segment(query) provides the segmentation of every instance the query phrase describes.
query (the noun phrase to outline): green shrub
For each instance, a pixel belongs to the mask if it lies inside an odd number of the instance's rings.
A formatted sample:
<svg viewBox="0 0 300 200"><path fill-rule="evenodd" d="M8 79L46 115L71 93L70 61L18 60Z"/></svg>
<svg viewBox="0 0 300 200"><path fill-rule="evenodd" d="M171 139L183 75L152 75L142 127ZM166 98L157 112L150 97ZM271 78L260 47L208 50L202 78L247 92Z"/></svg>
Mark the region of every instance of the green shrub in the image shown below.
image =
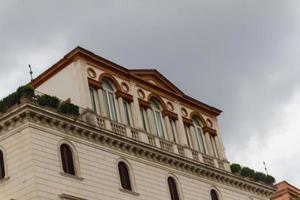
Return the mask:
<svg viewBox="0 0 300 200"><path fill-rule="evenodd" d="M38 97L37 100L38 104L42 106L46 106L57 109L59 105L60 102L58 98L57 97L44 94L44 95Z"/></svg>
<svg viewBox="0 0 300 200"><path fill-rule="evenodd" d="M275 178L273 176L269 175L267 175L265 181L265 183L270 184L274 184L275 182Z"/></svg>
<svg viewBox="0 0 300 200"><path fill-rule="evenodd" d="M0 111L3 112L7 111L8 109L14 105L19 103L19 98L16 92L14 92L3 99L0 104Z"/></svg>
<svg viewBox="0 0 300 200"><path fill-rule="evenodd" d="M259 172L255 172L254 179L256 181L266 182L266 175L263 173Z"/></svg>
<svg viewBox="0 0 300 200"><path fill-rule="evenodd" d="M71 103L67 102L63 102L60 106L59 108L59 112L66 114L70 114L74 115L79 116L79 107Z"/></svg>
<svg viewBox="0 0 300 200"><path fill-rule="evenodd" d="M34 87L32 85L28 84L29 85L25 85L18 88L16 92L18 97L21 98L23 96L30 98L34 96Z"/></svg>
<svg viewBox="0 0 300 200"><path fill-rule="evenodd" d="M242 169L240 165L236 163L231 164L230 166L232 173L237 173L241 172L241 168Z"/></svg>
<svg viewBox="0 0 300 200"><path fill-rule="evenodd" d="M255 172L254 170L247 167L243 167L241 171L241 175L245 177L247 177L254 178Z"/></svg>

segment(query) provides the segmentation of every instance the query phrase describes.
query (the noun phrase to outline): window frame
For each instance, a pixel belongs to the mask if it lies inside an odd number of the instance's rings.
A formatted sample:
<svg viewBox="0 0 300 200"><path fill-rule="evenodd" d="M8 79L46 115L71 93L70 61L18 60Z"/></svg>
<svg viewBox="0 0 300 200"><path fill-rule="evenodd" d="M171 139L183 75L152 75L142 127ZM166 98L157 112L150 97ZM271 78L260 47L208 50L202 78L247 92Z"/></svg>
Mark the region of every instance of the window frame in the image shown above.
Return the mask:
<svg viewBox="0 0 300 200"><path fill-rule="evenodd" d="M165 129L164 120L162 113L161 105L160 104L157 100L153 99L152 98L151 103L152 115L154 120L156 131L157 136L163 139L166 139Z"/></svg>
<svg viewBox="0 0 300 200"><path fill-rule="evenodd" d="M143 125L143 128L145 132L149 132L150 128L149 127L149 121L147 112L147 108L140 105L140 113Z"/></svg>
<svg viewBox="0 0 300 200"><path fill-rule="evenodd" d="M115 94L116 90L113 84L109 80L105 79L102 82L103 101L104 102L105 110L105 111L108 118L114 121L118 121L118 116L117 111L118 113L117 106L117 99ZM105 85L107 85L112 88L105 87Z"/></svg>
<svg viewBox="0 0 300 200"><path fill-rule="evenodd" d="M178 133L176 124L176 120L171 118L169 118L169 122L171 131L172 137L173 142L177 143L178 141L178 137L177 139L178 135L177 135Z"/></svg>
<svg viewBox="0 0 300 200"><path fill-rule="evenodd" d="M92 107L92 110L97 113L100 113L100 107L99 109L100 103L99 98L98 91L95 87L89 86L89 90Z"/></svg>
<svg viewBox="0 0 300 200"><path fill-rule="evenodd" d="M194 128L195 129L195 133L197 145L198 151L200 151L202 153L207 154L207 152L205 136L203 132L202 126L203 126L201 121L198 117L194 116L192 119ZM198 123L198 124L196 123L197 121Z"/></svg>
<svg viewBox="0 0 300 200"><path fill-rule="evenodd" d="M168 173L166 177L165 178L167 189L169 195L169 199L172 200L173 200L172 197L170 188L168 179L171 178L174 180L176 187L178 198L178 200L180 200L184 199L183 196L180 180L178 179L176 175L172 173Z"/></svg>
<svg viewBox="0 0 300 200"><path fill-rule="evenodd" d="M126 124L131 127L133 127L133 122L132 113L131 102L130 102L127 100L123 99L124 112L125 116Z"/></svg>
<svg viewBox="0 0 300 200"><path fill-rule="evenodd" d="M120 158L116 160L116 171L119 185L119 189L122 193L123 192L133 195L137 196L140 194L137 191L137 186L135 182L134 172L132 167L130 163L124 158ZM130 182L131 190L130 190L123 188L122 184L121 183L121 179L119 169L119 164L120 162L124 163L127 168L128 174L129 174L129 178Z"/></svg>
<svg viewBox="0 0 300 200"><path fill-rule="evenodd" d="M215 186L211 186L207 192L208 195L210 200L212 200L211 192L214 191L215 191L215 192L217 196L217 200L222 200L223 198L221 193L219 189Z"/></svg>
<svg viewBox="0 0 300 200"><path fill-rule="evenodd" d="M59 160L60 171L60 175L71 178L72 178L83 181L81 180L83 180L82 176L81 178L80 165L78 153L75 146L72 142L65 140L60 140L62 141L58 142L57 148ZM64 144L68 145L72 153L74 169L75 171L75 175L68 173L64 172L61 153L60 147Z"/></svg>

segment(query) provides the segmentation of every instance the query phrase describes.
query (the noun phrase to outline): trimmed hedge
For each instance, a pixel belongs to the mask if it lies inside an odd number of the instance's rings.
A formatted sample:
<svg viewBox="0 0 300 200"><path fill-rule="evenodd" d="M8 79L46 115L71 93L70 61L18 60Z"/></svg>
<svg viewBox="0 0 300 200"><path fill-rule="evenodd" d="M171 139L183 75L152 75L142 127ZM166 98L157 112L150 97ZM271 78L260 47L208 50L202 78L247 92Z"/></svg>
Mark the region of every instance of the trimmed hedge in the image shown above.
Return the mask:
<svg viewBox="0 0 300 200"><path fill-rule="evenodd" d="M232 173L240 173L242 168L241 167L239 164L235 163L231 164L230 166Z"/></svg>
<svg viewBox="0 0 300 200"><path fill-rule="evenodd" d="M254 170L247 167L243 167L241 171L241 175L245 177L249 177L253 178L255 174L255 171Z"/></svg>
<svg viewBox="0 0 300 200"><path fill-rule="evenodd" d="M67 102L64 102L59 106L58 111L65 114L70 114L74 115L79 116L79 107L71 103Z"/></svg>
<svg viewBox="0 0 300 200"><path fill-rule="evenodd" d="M57 109L59 107L60 101L57 97L48 95L46 94L43 95L38 97L37 100L38 104L42 106L46 106Z"/></svg>
<svg viewBox="0 0 300 200"><path fill-rule="evenodd" d="M254 181L258 181L263 182L270 185L275 183L275 178L273 176L269 175L267 175L261 172L257 172L250 168L246 167L240 168L242 167L238 164L234 163L230 165L230 166L232 173L240 173L241 176L250 178L254 180Z"/></svg>
<svg viewBox="0 0 300 200"><path fill-rule="evenodd" d="M16 92L12 93L6 97L1 100L0 101L0 112L4 113L5 112L11 107L14 105L19 104L20 102L21 97L26 96L24 97L31 98L34 96L34 87L29 84L27 85L25 85L18 88Z"/></svg>

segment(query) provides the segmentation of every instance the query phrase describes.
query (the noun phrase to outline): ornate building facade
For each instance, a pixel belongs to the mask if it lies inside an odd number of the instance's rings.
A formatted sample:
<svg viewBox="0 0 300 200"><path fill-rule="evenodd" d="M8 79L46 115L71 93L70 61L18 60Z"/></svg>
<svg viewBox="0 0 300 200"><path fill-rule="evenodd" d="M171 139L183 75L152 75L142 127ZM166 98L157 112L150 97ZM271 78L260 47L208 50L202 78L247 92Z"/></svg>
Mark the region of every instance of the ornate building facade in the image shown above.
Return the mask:
<svg viewBox="0 0 300 200"><path fill-rule="evenodd" d="M0 200L57 200L61 199L68 200L148 199L163 200L267 200L274 191L273 187L246 179L231 173L228 160L224 150L217 118L221 111L186 95L156 70L130 70L94 54L78 46L59 61L35 79L32 83L38 93L53 95L65 101L69 101L80 107L80 117L67 116L52 109L39 106L30 102L24 103L17 106L0 116L0 164L2 162L0 186Z"/></svg>

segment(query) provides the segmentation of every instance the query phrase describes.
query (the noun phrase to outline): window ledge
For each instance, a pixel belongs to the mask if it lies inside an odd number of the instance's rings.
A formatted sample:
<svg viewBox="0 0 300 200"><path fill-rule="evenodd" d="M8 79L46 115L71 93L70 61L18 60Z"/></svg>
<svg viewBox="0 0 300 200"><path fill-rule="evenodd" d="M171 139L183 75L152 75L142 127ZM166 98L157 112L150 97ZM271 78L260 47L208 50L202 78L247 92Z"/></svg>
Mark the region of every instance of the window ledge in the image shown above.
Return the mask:
<svg viewBox="0 0 300 200"><path fill-rule="evenodd" d="M1 183L5 182L11 178L9 176L5 176L4 178L0 180L0 184L3 184Z"/></svg>
<svg viewBox="0 0 300 200"><path fill-rule="evenodd" d="M123 192L127 193L132 195L139 196L140 194L136 192L122 188L119 188L120 191Z"/></svg>
<svg viewBox="0 0 300 200"><path fill-rule="evenodd" d="M85 180L81 177L74 175L63 172L60 172L59 174L65 177L71 178L79 181L82 181Z"/></svg>

